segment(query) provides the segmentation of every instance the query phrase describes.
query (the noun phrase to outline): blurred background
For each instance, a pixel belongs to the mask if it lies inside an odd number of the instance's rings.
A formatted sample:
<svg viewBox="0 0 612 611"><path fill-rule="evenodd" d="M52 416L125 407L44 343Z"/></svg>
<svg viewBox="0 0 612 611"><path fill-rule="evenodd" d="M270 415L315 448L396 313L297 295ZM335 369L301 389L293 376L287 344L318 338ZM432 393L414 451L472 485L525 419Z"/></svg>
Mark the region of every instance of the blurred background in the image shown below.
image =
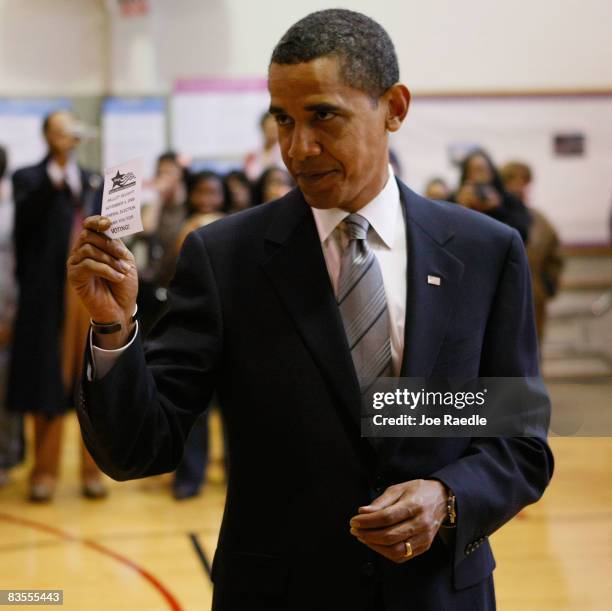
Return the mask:
<svg viewBox="0 0 612 611"><path fill-rule="evenodd" d="M0 0L0 588L64 589L64 606L73 609L209 609L210 568L223 506L225 479L222 420L215 405L192 431L183 463L175 474L137 482L115 483L100 474L82 446L71 405L50 411L36 397L44 396L49 368L57 367L67 396L80 372L83 315L48 253L67 252L81 218L97 209L103 169L136 158L144 159L143 232L126 241L136 256L140 278L139 313L145 333L165 309L166 291L182 241L191 229L285 194L294 184L282 165L273 121L267 114L266 71L272 48L289 26L310 11L337 6L321 0L299 2L228 0ZM541 502L527 509L492 538L498 564L495 575L500 611L609 609L612 599L609 577L612 567L612 147L612 4L607 0L517 0L511 3L440 0L351 0L342 6L366 13L385 26L396 46L402 78L414 98L404 127L390 139L395 172L416 192L479 210L517 228L523 237L530 261L543 372L553 399L552 445L558 462L552 485ZM53 215L37 229L14 209L50 201L76 211L67 221ZM63 337L57 362L47 360L48 344L32 342L33 327ZM26 272L35 259L38 275ZM45 301L50 286L57 298Z"/></svg>

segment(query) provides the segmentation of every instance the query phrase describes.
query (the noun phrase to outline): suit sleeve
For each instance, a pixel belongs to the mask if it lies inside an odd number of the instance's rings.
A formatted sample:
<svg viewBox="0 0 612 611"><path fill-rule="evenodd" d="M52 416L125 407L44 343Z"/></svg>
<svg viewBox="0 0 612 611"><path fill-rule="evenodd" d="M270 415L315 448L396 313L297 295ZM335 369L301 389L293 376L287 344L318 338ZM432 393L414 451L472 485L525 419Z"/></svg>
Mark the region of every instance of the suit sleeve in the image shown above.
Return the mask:
<svg viewBox="0 0 612 611"><path fill-rule="evenodd" d="M537 437L489 438L474 438L463 457L431 475L451 488L457 499L457 525L455 534L454 561L456 566L479 547L487 537L512 518L524 507L539 500L553 473L553 457L546 440L546 431L542 429L542 434ZM522 240L514 230L487 324L481 363L481 377L539 377L536 335L531 294L530 276Z"/></svg>
<svg viewBox="0 0 612 611"><path fill-rule="evenodd" d="M198 233L192 233L186 241L179 257L176 275L169 289L169 310L156 325L144 350L139 337L124 351L113 367L102 379L90 381L83 377L77 403L77 412L85 444L102 470L116 480L133 479L175 470L181 459L186 438L197 416L206 409L213 392L222 348L222 323L217 288L205 245Z"/></svg>

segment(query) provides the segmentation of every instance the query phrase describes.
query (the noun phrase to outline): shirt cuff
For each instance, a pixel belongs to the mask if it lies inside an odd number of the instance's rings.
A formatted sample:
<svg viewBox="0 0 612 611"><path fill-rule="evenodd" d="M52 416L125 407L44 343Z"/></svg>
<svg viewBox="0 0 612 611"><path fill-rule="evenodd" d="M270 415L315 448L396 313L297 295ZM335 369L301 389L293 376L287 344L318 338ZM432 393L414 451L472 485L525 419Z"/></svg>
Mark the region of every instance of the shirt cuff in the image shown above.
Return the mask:
<svg viewBox="0 0 612 611"><path fill-rule="evenodd" d="M93 332L91 327L89 331L89 344L91 357L91 361L87 365L87 381L99 380L104 377L112 368L123 352L129 348L136 338L138 334L138 321L136 321L134 331L132 337L126 345L120 348L112 350L107 350L93 345Z"/></svg>

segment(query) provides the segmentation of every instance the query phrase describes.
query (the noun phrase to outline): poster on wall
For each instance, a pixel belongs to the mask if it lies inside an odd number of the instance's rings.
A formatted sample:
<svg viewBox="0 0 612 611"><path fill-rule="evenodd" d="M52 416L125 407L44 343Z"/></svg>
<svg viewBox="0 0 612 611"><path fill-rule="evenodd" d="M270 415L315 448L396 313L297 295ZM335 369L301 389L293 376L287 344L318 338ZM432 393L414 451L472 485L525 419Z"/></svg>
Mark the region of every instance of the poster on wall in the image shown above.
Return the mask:
<svg viewBox="0 0 612 611"><path fill-rule="evenodd" d="M102 107L102 158L104 167L117 166L130 159L139 158L143 159L143 170L145 179L154 176L157 157L167 149L166 124L166 104L165 99L160 97L130 98L111 97L104 101Z"/></svg>
<svg viewBox="0 0 612 611"><path fill-rule="evenodd" d="M42 160L47 149L42 132L42 124L46 115L55 110L69 110L73 104L67 99L14 99L0 98L0 145L6 149L8 156L9 172L24 166L32 165Z"/></svg>
<svg viewBox="0 0 612 611"><path fill-rule="evenodd" d="M269 107L269 95L265 78L232 79L228 78L202 78L181 80L176 82L172 99L172 117L171 138L174 149L194 159L219 160L242 160L248 152L258 149L261 145L260 120Z"/></svg>
<svg viewBox="0 0 612 611"><path fill-rule="evenodd" d="M567 134L555 134L553 138L553 150L556 157L582 157L585 153L585 138L584 134L579 134L575 133Z"/></svg>

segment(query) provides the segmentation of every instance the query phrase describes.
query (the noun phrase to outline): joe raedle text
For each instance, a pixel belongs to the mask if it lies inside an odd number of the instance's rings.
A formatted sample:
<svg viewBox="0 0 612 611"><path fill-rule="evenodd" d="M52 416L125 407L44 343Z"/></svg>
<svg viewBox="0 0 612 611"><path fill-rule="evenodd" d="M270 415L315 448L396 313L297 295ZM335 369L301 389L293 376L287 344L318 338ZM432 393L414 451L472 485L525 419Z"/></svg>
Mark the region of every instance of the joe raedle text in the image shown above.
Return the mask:
<svg viewBox="0 0 612 611"><path fill-rule="evenodd" d="M367 437L412 436L445 436L449 433L453 436L464 433L471 435L487 426L489 419L487 412L487 388L480 388L467 392L463 390L432 390L424 387L418 388L413 384L409 386L371 392L364 400L362 415L362 435Z"/></svg>

